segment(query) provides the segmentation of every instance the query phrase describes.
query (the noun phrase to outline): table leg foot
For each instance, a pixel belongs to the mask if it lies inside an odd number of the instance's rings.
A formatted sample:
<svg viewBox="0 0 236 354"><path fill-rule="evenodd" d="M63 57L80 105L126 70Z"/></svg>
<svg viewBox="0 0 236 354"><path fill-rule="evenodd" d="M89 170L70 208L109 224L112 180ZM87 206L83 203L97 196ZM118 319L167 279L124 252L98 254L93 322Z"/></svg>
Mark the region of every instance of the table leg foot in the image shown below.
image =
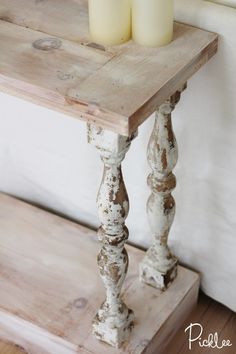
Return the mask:
<svg viewBox="0 0 236 354"><path fill-rule="evenodd" d="M178 260L173 256L171 264L168 267L161 270L161 266L160 268L154 263L158 263L156 262L150 262L150 261L149 257L144 258L142 262L140 264L140 280L145 283L156 288L158 288L162 290L166 290L176 277L177 276Z"/></svg>
<svg viewBox="0 0 236 354"><path fill-rule="evenodd" d="M123 303L121 303L119 308L115 313L111 311L108 304L104 303L101 308L98 312L94 319L93 324L93 332L96 338L109 344L112 346L119 348L124 341L128 338L131 332L134 325L134 314L132 310L127 308L127 306Z"/></svg>

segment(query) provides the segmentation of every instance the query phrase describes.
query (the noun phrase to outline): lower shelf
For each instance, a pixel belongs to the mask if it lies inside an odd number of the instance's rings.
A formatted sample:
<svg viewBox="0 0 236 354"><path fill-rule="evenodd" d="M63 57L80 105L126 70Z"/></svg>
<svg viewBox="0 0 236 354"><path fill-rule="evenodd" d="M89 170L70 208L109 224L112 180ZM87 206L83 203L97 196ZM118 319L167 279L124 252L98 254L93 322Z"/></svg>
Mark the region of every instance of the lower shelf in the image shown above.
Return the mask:
<svg viewBox="0 0 236 354"><path fill-rule="evenodd" d="M129 307L133 309L136 317L134 329L128 341L118 350L96 340L91 333L91 322L104 298L104 289L97 270L96 257L100 246L94 231L49 213L0 193L0 339L16 343L31 354L119 354L123 353L142 354L161 353L172 337L188 315L197 301L199 282L199 275L180 266L177 279L165 293L139 282L138 277L138 265L144 255L143 251L127 245L130 262L128 274L123 289L125 301Z"/></svg>

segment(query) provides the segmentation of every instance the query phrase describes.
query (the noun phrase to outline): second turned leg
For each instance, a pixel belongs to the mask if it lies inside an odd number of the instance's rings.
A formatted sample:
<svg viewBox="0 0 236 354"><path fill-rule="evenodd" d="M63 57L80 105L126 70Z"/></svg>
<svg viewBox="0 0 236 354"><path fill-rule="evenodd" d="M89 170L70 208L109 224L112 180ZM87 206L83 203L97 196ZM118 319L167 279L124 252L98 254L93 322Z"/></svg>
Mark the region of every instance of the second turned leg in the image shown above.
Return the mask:
<svg viewBox="0 0 236 354"><path fill-rule="evenodd" d="M168 244L168 237L170 229L174 219L175 211L175 201L171 193L176 186L176 179L172 171L177 163L178 153L177 145L171 122L171 113L174 109L180 98L181 91L177 91L173 96L159 107L157 111L153 131L148 146L147 155L148 161L152 171L148 178L148 184L151 189L151 194L147 203L147 213L150 227L154 237L154 242L148 250L143 260L140 265L140 280L152 286L165 290L175 278L177 274L177 266L178 262L176 258L170 251Z"/></svg>

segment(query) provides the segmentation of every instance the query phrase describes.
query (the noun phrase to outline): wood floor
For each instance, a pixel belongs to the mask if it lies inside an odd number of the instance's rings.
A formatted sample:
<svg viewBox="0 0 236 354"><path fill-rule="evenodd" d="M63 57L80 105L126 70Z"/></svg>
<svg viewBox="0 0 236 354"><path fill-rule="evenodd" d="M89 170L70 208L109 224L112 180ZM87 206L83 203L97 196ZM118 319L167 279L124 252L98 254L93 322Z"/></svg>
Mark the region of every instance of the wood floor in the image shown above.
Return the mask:
<svg viewBox="0 0 236 354"><path fill-rule="evenodd" d="M231 311L222 305L212 300L203 294L200 294L198 306L197 307L186 321L182 327L177 333L165 352L165 354L191 354L211 353L228 354L236 354L236 314ZM190 323L199 323L204 327L203 338L208 337L209 333L213 333L217 332L219 336L220 342L224 339L229 339L233 343L232 347L224 348L220 350L218 349L201 348L194 342L191 352L188 348L187 336L184 330ZM13 345L5 343L0 343L0 354L19 354L26 353L22 349L18 348Z"/></svg>
<svg viewBox="0 0 236 354"><path fill-rule="evenodd" d="M165 349L165 354L199 354L204 353L232 354L236 354L236 313L234 313L224 306L218 303L201 293L199 299L198 306L196 308L177 333L166 350ZM193 343L191 352L188 347L188 335L183 331L192 323L200 323L204 329L202 339L208 338L208 334L217 332L219 337L219 344L221 344L223 339L230 339L232 346L230 347L219 349L200 348L197 342Z"/></svg>

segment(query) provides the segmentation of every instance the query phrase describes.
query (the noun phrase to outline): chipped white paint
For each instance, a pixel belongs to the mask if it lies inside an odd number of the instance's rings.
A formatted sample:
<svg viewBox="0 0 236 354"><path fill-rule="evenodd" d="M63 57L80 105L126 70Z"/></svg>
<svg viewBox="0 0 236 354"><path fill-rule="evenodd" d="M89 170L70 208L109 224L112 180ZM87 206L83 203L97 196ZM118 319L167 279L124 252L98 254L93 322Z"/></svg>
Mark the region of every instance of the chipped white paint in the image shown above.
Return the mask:
<svg viewBox="0 0 236 354"><path fill-rule="evenodd" d="M127 281L124 291L124 296L127 303L131 304L137 317L134 331L123 347L118 350L96 340L91 333L91 325L94 315L93 311L104 296L104 289L94 269L96 256L99 244L94 241L95 232L72 222L0 193L0 256L1 262L0 283L0 340L11 341L23 348L27 353L35 354L136 354L153 353L153 348L159 348L164 350L167 343L171 338L169 328L178 328L189 313L197 299L199 276L189 270L179 267L179 275L171 291L164 294L150 287L141 286L137 280L137 267L145 252L131 246L127 245L128 252L131 259ZM51 259L50 266L45 265L44 258L45 254Z"/></svg>
<svg viewBox="0 0 236 354"><path fill-rule="evenodd" d="M106 289L106 299L99 310L93 322L93 332L97 338L108 343L113 346L119 347L129 334L133 325L134 316L132 310L128 309L122 300L120 295L122 286L127 272L128 264L128 256L124 246L125 242L128 237L128 230L125 223L129 210L129 201L122 175L121 164L130 146L131 141L134 137L128 138L109 131L104 130L88 124L88 141L99 150L104 166L104 172L102 182L99 190L97 199L98 213L101 224L98 233L99 239L103 244L102 248L98 256L98 262L100 274Z"/></svg>
<svg viewBox="0 0 236 354"><path fill-rule="evenodd" d="M181 92L185 87L179 91L159 107L156 113L156 117L153 131L148 145L147 154L148 161L152 171L148 178L148 184L152 191L147 203L147 211L149 222L154 238L154 242L147 252L143 260L140 265L140 279L144 282L150 285L165 290L177 275L177 261L176 257L172 255L168 246L168 235L174 219L175 211L175 201L171 193L176 185L176 179L172 171L177 163L178 155L177 143L173 131L171 119L171 113L174 109L180 98Z"/></svg>

